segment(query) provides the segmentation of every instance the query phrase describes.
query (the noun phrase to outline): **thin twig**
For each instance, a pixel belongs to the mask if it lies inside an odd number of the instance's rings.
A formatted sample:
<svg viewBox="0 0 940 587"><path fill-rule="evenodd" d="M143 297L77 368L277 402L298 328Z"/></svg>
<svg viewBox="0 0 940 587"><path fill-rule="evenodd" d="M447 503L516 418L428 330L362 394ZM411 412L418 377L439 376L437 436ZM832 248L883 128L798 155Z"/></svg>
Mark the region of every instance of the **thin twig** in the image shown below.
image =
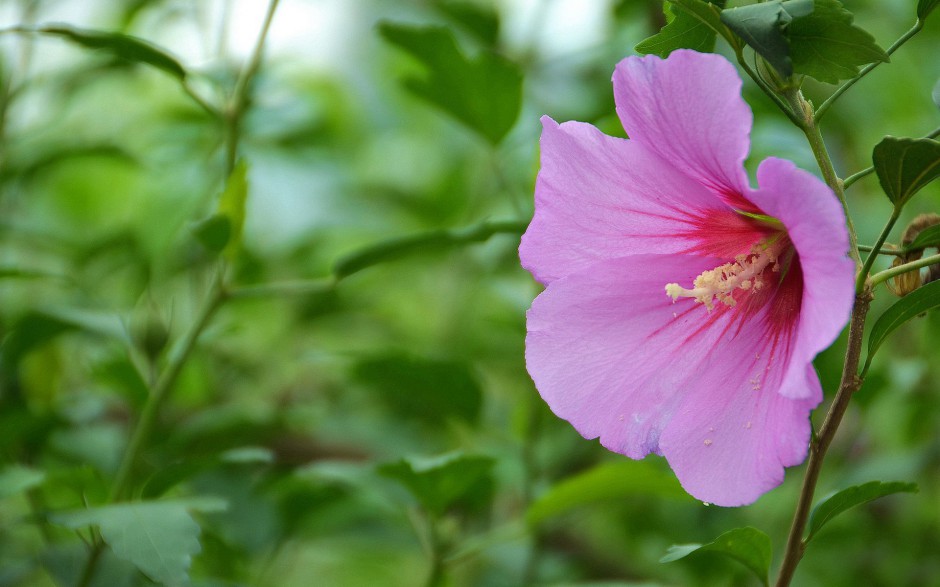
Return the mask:
<svg viewBox="0 0 940 587"><path fill-rule="evenodd" d="M841 86L821 104L814 115L814 119L817 124L837 99L852 86L885 61L877 61L868 65L860 71L857 76L849 80ZM885 51L888 57L914 36L925 26L919 18L914 26L903 35Z"/></svg>
<svg viewBox="0 0 940 587"><path fill-rule="evenodd" d="M810 446L810 453L802 487L789 534L786 549L775 587L788 587L803 555L806 544L803 537L815 490L826 453L846 411L852 395L861 387L862 381L858 374L865 321L872 297L869 289L856 297L849 329L847 350L839 389L832 403L822 426Z"/></svg>

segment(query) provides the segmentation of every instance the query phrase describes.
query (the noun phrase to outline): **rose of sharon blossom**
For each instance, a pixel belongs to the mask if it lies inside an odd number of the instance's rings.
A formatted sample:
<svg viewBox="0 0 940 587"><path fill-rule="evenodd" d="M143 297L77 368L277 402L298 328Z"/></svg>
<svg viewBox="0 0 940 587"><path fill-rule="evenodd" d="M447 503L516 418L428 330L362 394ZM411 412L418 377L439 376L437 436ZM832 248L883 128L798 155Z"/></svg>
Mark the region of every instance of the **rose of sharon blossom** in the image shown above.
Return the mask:
<svg viewBox="0 0 940 587"><path fill-rule="evenodd" d="M741 82L731 64L720 56L681 50L667 57L628 57L617 66L613 78L617 112L630 139L612 138L581 122L558 123L544 116L535 215L519 247L522 263L545 287L527 314L526 363L537 389L553 411L587 438L598 438L606 448L638 460L651 452L665 457L688 493L705 502L728 506L746 505L783 481L784 467L799 464L806 456L810 435L809 414L823 397L812 359L834 341L848 320L853 299L854 264L846 257L848 238L843 209L828 186L786 160L768 158L759 165L756 190L751 188L743 164L748 151L752 114L740 95Z"/></svg>

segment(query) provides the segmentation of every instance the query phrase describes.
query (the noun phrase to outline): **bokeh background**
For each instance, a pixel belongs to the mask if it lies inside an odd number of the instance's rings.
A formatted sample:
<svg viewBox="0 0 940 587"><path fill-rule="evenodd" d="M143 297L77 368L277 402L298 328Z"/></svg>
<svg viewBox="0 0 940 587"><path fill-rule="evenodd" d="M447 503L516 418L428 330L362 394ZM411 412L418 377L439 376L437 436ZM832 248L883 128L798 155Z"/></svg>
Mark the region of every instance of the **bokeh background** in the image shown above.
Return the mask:
<svg viewBox="0 0 940 587"><path fill-rule="evenodd" d="M661 2L594 0L281 0L241 127L239 155L248 165L248 201L241 249L223 261L197 237L225 185L224 129L163 70L122 61L52 36L12 33L9 27L58 23L137 36L162 48L185 66L192 91L212 105L223 106L258 37L267 3L257 0L1 0L0 16L0 355L0 586L77 585L90 537L51 522L54 512L103 503L148 392L181 336L190 328L222 262L231 285L249 293L222 306L188 358L135 472L135 497L216 496L228 509L193 513L201 528L201 552L191 561L193 585L323 586L408 586L429 584L435 557L445 585L754 585L757 579L730 560L702 555L667 564L657 562L672 543L707 542L732 527L752 525L770 534L779 558L799 487L801 468L751 507L709 508L682 493L662 458L632 462L583 439L542 404L523 366L524 312L540 288L517 263L518 230L531 218L541 116L586 121L621 137L609 80L615 64L664 23ZM820 494L874 479L917 482L921 492L886 498L838 518L814 541L797 574L796 585L940 585L940 319L933 313L898 330L853 402L822 474ZM923 137L940 121L931 93L940 75L940 22L928 22L926 29L851 91L829 112L823 130L842 177L869 166L871 148L885 135ZM499 53L523 76L521 107L508 135L494 142L409 90L401 80L428 76L421 62L379 34L381 23L443 26L469 57ZM818 171L802 136L748 80L744 92L756 115L749 167L773 154ZM914 23L914 0L846 1L857 22L886 47ZM872 243L891 210L873 175L851 186L849 198L861 242ZM417 241L332 285L329 279L338 261L376 243L414 235ZM126 586L153 584L120 558L105 551L92 584ZM839 379L843 341L816 361L829 398ZM925 188L905 215L940 210L940 188ZM490 222L505 230L468 239L462 230ZM833 88L807 82L805 94L819 103ZM468 83L465 95L483 100L494 88ZM874 304L874 317L893 301L883 289Z"/></svg>

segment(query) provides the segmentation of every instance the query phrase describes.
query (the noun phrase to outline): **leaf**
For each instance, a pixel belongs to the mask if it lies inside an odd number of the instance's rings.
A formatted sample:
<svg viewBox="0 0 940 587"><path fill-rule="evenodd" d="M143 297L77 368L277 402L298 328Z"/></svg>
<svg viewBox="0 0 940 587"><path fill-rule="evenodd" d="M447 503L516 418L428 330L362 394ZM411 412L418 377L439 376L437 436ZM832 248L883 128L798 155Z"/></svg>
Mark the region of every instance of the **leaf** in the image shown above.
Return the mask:
<svg viewBox="0 0 940 587"><path fill-rule="evenodd" d="M809 533L806 542L812 539L819 530L832 519L847 510L887 495L902 492L915 493L919 490L915 483L873 481L864 484L847 488L822 499L812 510L809 521Z"/></svg>
<svg viewBox="0 0 940 587"><path fill-rule="evenodd" d="M701 0L666 0L675 6L690 14L716 33L721 35L737 53L740 49L740 43L738 38L721 20L721 12L718 3L712 3Z"/></svg>
<svg viewBox="0 0 940 587"><path fill-rule="evenodd" d="M894 204L896 209L902 208L914 194L933 180L940 176L940 142L930 139L899 138L888 136L875 146L873 153L873 164L883 190Z"/></svg>
<svg viewBox="0 0 940 587"><path fill-rule="evenodd" d="M220 214L213 214L213 215L199 222L194 226L193 231L196 238L205 249L213 253L218 254L222 252L231 240L232 228L232 224L228 217Z"/></svg>
<svg viewBox="0 0 940 587"><path fill-rule="evenodd" d="M473 424L478 420L482 405L483 393L477 378L466 363L409 356L401 353L390 353L361 360L353 367L353 377L373 392L394 413L403 417L416 419L429 424L441 425L454 418Z"/></svg>
<svg viewBox="0 0 940 587"><path fill-rule="evenodd" d="M917 7L917 16L919 20L923 21L936 7L940 1L940 0L919 0Z"/></svg>
<svg viewBox="0 0 940 587"><path fill-rule="evenodd" d="M768 577L772 554L772 547L770 539L764 532L752 527L745 527L731 530L722 534L713 541L703 545L697 544L679 545L671 546L666 555L659 560L664 563L678 560L696 552L716 552L731 557L744 565L759 577L763 585L768 586Z"/></svg>
<svg viewBox="0 0 940 587"><path fill-rule="evenodd" d="M234 256L240 246L245 218L246 203L248 194L247 165L244 160L240 160L235 166L228 179L220 199L216 215L226 218L229 224L229 235L223 251L230 258Z"/></svg>
<svg viewBox="0 0 940 587"><path fill-rule="evenodd" d="M45 479L45 472L19 465L10 465L0 471L0 498L8 497L28 490L41 484Z"/></svg>
<svg viewBox="0 0 940 587"><path fill-rule="evenodd" d="M141 63L149 65L165 72L182 81L186 78L187 73L181 64L163 50L141 39L119 33L107 32L81 29L62 25L52 25L29 29L15 29L21 32L31 32L62 37L83 47L107 52L120 59L134 63Z"/></svg>
<svg viewBox="0 0 940 587"><path fill-rule="evenodd" d="M526 514L527 521L533 525L538 525L548 519L570 511L576 508L603 500L620 499L637 495L649 495L685 499L691 499L679 484L675 476L657 467L649 461L620 461L602 464L558 483L537 499L529 508Z"/></svg>
<svg viewBox="0 0 940 587"><path fill-rule="evenodd" d="M885 340L895 329L919 315L940 305L940 281L934 281L921 286L896 302L877 319L870 333L868 343L868 355L866 360L865 371L868 367L874 355Z"/></svg>
<svg viewBox="0 0 940 587"><path fill-rule="evenodd" d="M171 585L188 584L188 572L193 555L201 551L199 540L200 528L188 511L195 510L208 512L224 509L224 501L210 498L184 500L125 503L52 514L49 521L69 528L76 529L91 525L99 527L103 539L117 556L132 563L153 581Z"/></svg>
<svg viewBox="0 0 940 587"><path fill-rule="evenodd" d="M806 16L814 11L813 0L773 0L767 2L723 10L721 14L721 21L737 34L772 66L786 78L793 74L793 65L790 55L790 44L786 34L790 25L796 18Z"/></svg>
<svg viewBox="0 0 940 587"><path fill-rule="evenodd" d="M497 14L492 7L487 7L471 2L462 2L446 0L434 0L433 7L439 12L446 16L487 45L492 46L497 43L499 36L500 22Z"/></svg>
<svg viewBox="0 0 940 587"><path fill-rule="evenodd" d="M684 10L673 8L671 4L666 4L666 10L671 11L677 11L673 19L656 34L646 39L634 47L638 53L653 54L666 58L673 50L685 48L701 52L712 52L715 46L716 32L705 23L691 13ZM711 3L721 8L724 4L724 0Z"/></svg>
<svg viewBox="0 0 940 587"><path fill-rule="evenodd" d="M469 227L446 230L435 230L408 236L395 238L369 245L342 257L334 264L333 273L337 279L342 279L374 265L403 258L415 253L427 251L440 251L443 247L471 243L482 242L497 234L508 234L521 235L527 227L524 223L512 221L491 221L480 223Z"/></svg>
<svg viewBox="0 0 940 587"><path fill-rule="evenodd" d="M887 62L890 58L875 42L873 37L867 32L853 24L853 15L842 7L838 0L815 0L815 8L810 15L794 20L789 28L790 52L794 71L814 78L822 82L834 84L841 80L853 78L858 74L860 66L876 62Z"/></svg>
<svg viewBox="0 0 940 587"><path fill-rule="evenodd" d="M919 233L917 235L910 244L903 248L906 251L914 251L921 250L932 247L940 247L940 225L935 225L926 228Z"/></svg>
<svg viewBox="0 0 940 587"><path fill-rule="evenodd" d="M405 87L418 96L442 109L495 145L499 143L515 123L521 106L522 86L522 74L516 65L496 53L483 51L474 59L469 59L460 51L450 30L445 27L425 27L394 24L386 22L379 25L380 34L389 42L408 52L422 63L429 72L426 78L411 77L404 80Z"/></svg>
<svg viewBox="0 0 940 587"><path fill-rule="evenodd" d="M485 456L465 455L461 453L452 453L431 459L402 459L396 462L388 463L379 466L378 471L381 475L396 480L406 487L426 510L436 516L440 515L463 502L472 501L473 495L482 483L491 482L491 471L496 460Z"/></svg>

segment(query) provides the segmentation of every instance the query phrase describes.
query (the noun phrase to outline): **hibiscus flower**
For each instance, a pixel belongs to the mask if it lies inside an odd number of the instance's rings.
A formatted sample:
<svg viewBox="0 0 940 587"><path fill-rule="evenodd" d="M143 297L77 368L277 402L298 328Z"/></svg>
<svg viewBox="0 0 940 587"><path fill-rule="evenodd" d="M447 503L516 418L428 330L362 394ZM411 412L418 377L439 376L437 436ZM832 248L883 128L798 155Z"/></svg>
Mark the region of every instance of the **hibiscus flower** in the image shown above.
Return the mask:
<svg viewBox="0 0 940 587"><path fill-rule="evenodd" d="M752 114L740 95L741 81L732 65L722 56L679 50L667 57L628 57L616 66L613 81L617 112L630 140L606 136L589 124L542 119L541 166L535 189L535 215L519 246L522 263L545 288L527 313L526 363L537 389L552 410L589 439L598 438L604 447L637 460L650 453L665 456L684 488L699 500L725 506L745 505L782 482L785 467L801 463L807 454L811 430L809 414L822 400L822 390L811 360L834 341L849 319L853 298L854 263L847 258L848 236L844 213L832 191L819 179L782 159L766 158L757 169L757 189L751 188L743 163L748 151Z"/></svg>

